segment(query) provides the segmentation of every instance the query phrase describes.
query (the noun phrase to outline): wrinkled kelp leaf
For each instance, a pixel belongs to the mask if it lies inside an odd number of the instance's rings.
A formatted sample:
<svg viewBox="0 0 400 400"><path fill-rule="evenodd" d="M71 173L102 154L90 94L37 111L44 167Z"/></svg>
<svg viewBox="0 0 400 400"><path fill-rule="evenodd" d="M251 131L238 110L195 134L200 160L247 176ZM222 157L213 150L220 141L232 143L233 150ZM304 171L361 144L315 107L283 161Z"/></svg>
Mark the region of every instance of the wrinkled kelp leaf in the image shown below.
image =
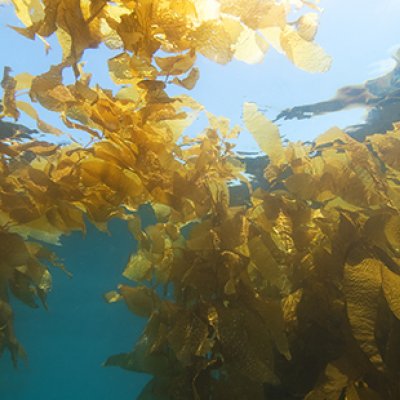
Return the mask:
<svg viewBox="0 0 400 400"><path fill-rule="evenodd" d="M353 333L363 351L367 354L370 359L378 368L382 368L382 358L377 347L375 336L375 325L377 317L377 311L378 299L381 291L382 281L381 273L382 263L378 260L371 258L365 258L352 261L346 264L344 271L344 290L346 297L348 317L352 328Z"/></svg>
<svg viewBox="0 0 400 400"><path fill-rule="evenodd" d="M332 61L331 59L321 47L314 43L304 38L304 32L297 32L287 27L286 27L281 34L280 41L280 45L287 56L298 68L311 72L325 72L330 68Z"/></svg>
<svg viewBox="0 0 400 400"><path fill-rule="evenodd" d="M272 164L279 164L285 160L284 151L281 140L278 127L276 126L270 121L260 112L258 110L257 106L253 103L245 103L243 110L243 117L247 128L254 138L261 149L270 159Z"/></svg>
<svg viewBox="0 0 400 400"><path fill-rule="evenodd" d="M148 288L143 286L135 287L131 287L124 285L120 285L119 290L129 309L137 315L145 317L149 317L153 311L158 307L160 301L156 293L152 290Z"/></svg>

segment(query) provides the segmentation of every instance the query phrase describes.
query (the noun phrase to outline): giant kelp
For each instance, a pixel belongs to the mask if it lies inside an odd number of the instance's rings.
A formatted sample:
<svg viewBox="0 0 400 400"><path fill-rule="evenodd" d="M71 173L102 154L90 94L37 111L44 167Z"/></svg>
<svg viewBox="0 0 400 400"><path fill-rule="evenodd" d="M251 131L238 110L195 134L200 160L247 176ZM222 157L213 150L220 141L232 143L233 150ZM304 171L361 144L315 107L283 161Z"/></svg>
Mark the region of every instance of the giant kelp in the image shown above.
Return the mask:
<svg viewBox="0 0 400 400"><path fill-rule="evenodd" d="M371 135L362 144L334 127L310 144L292 143L283 146L278 129L251 104L244 104L243 121L269 159L263 188L252 192L230 141L239 131L226 120L206 112L210 125L194 139L182 137L185 129L204 108L188 96L169 97L166 88L170 82L191 89L199 76L195 63L197 52L221 64L234 58L251 63L260 60L270 45L287 55L297 66L313 72L325 70L331 61L313 41L317 27L315 13L306 13L293 23L286 23L292 6L318 8L314 3L303 1L178 1L159 0L104 2L57 0L24 2L14 0L16 13L27 28L13 27L25 36L45 38L55 33L63 49L63 60L45 73L32 78L25 74L14 77L7 67L3 80L3 115L17 119L21 110L35 119L39 129L56 135L61 132L41 121L31 101L60 114L66 126L83 130L93 139L86 147L74 142L63 146L13 135L1 141L1 255L1 347L8 347L15 358L23 352L13 333L9 291L32 306L36 295L43 300L50 285L50 274L42 263L57 260L33 239L56 243L59 236L85 227L84 216L103 230L112 217L124 218L140 247L127 264L123 275L135 283L105 294L109 302L124 300L131 311L149 321L132 352L111 357L104 363L150 374L154 377L142 392L140 399L306 398L311 399L396 399L399 395L398 375L399 301L399 172L398 151L400 140L398 125L385 135ZM116 93L93 85L79 62L85 50L103 43L122 52L108 61L111 77L120 88ZM250 197L244 206L232 202L229 182L238 179L248 185ZM158 223L144 228L136 211L143 203L150 203ZM16 101L15 93L28 87L31 102ZM63 70L70 68L75 72L75 83L63 83Z"/></svg>
<svg viewBox="0 0 400 400"><path fill-rule="evenodd" d="M170 398L264 398L262 384L278 385L284 398L337 399L346 393L347 398L396 398L398 394L398 308L400 280L398 262L398 181L388 180L386 158L378 157L382 135L371 136L368 143L359 143L338 129L333 129L316 139L313 145L290 144L285 148L278 141L266 173L271 186L269 191L258 189L252 196L251 207L229 207L229 193L226 185L215 185L210 195L213 199L213 210L193 225L186 236L175 227L173 211L164 209L159 224L142 231L138 221L133 231L140 244L139 252L130 259L124 275L136 282L167 285L172 283L174 302L143 285L132 289L121 285L119 294L109 293L112 302L122 297L134 313L151 318L148 327L131 353L111 357L106 364L154 374L155 378L144 391L143 398L150 398L150 392L168 393ZM257 129L262 122L262 114L248 121L250 129ZM391 153L400 139L397 129L387 134L392 140ZM164 370L160 370L156 357L163 361Z"/></svg>

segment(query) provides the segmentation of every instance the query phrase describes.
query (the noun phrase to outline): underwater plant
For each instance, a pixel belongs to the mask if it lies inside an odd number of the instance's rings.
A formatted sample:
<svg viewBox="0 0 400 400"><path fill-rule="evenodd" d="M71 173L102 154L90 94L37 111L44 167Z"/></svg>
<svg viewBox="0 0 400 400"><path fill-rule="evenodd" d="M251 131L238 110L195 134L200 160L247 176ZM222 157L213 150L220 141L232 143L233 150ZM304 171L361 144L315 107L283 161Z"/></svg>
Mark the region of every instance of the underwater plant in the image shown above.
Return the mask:
<svg viewBox="0 0 400 400"><path fill-rule="evenodd" d="M297 67L316 73L328 69L331 60L314 41L318 8L315 2L262 0L175 0L99 1L79 0L13 1L15 12L25 26L13 28L29 38L40 37L43 42L55 32L63 51L63 60L40 76L3 74L3 117L18 119L20 110L34 119L40 131L59 136L63 133L41 120L32 103L60 114L65 125L86 132L93 140L85 147L73 141L65 146L14 134L1 138L0 211L0 352L7 348L15 359L24 353L13 332L9 292L33 307L37 296L44 302L51 280L46 262L62 267L42 243L56 243L60 236L75 230L85 231L85 218L103 231L114 216L125 220L139 246L126 265L124 276L134 282L105 294L110 303L123 300L133 313L148 319L146 328L131 352L111 356L104 364L153 375L138 399L399 399L400 281L400 125L383 134L377 132L360 143L335 127L309 143L282 143L278 128L251 103L243 105L244 123L270 161L264 172L265 185L253 191L231 141L240 133L226 118L216 117L187 95L169 96L166 89L170 83L191 90L199 77L196 53L222 64L235 58L250 63L260 61L270 45L286 55ZM119 91L93 86L80 61L85 50L103 44L122 52L108 61L109 72ZM192 139L183 134L199 113L206 113L210 125ZM233 180L240 180L248 189L248 199L243 205L233 202L230 185ZM150 204L158 223L143 228L136 210L143 204ZM292 7L312 8L294 23L287 23ZM63 70L73 69L75 82L63 84ZM18 101L15 94L20 90L29 90L30 101Z"/></svg>

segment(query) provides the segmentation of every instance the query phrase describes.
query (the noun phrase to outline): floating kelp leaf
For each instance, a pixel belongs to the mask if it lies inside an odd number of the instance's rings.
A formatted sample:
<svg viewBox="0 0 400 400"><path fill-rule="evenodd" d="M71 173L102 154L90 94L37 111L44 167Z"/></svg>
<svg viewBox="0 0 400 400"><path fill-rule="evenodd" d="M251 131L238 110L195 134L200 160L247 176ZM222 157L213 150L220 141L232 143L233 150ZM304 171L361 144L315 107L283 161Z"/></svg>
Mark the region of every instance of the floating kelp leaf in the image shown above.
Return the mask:
<svg viewBox="0 0 400 400"><path fill-rule="evenodd" d="M97 101L99 97L96 91L92 89L86 84L85 84L80 81L76 81L75 86L77 97L86 101L91 105L92 105L97 102Z"/></svg>
<svg viewBox="0 0 400 400"><path fill-rule="evenodd" d="M121 53L121 54L112 58L108 60L108 64L109 70L111 77L115 83L120 84L127 83L131 83L135 81L135 79L141 80L146 78L149 79L154 79L157 75L157 70L146 60L136 56L135 55L131 56L126 53Z"/></svg>
<svg viewBox="0 0 400 400"><path fill-rule="evenodd" d="M21 220L20 224L13 228L13 231L21 235L25 239L30 238L56 245L60 245L60 238L63 232L51 225L45 216L41 216L37 209L33 209L30 213L28 209L18 209L17 212L11 212L10 215L15 220Z"/></svg>
<svg viewBox="0 0 400 400"><path fill-rule="evenodd" d="M165 228L164 224L158 224L156 225L148 226L145 230L147 237L149 240L146 247L148 249L151 251L150 256L155 262L159 261L163 256L167 246L168 246L168 239L165 234Z"/></svg>
<svg viewBox="0 0 400 400"><path fill-rule="evenodd" d="M130 280L139 282L145 279L149 279L152 265L152 262L147 258L145 253L141 250L139 250L138 253L131 256L124 270L123 275Z"/></svg>
<svg viewBox="0 0 400 400"><path fill-rule="evenodd" d="M180 138L187 128L193 124L199 116L200 112L199 110L195 110L191 112L187 112L185 118L179 119L165 119L159 122L161 127L166 127L168 132L170 132L171 136L175 142Z"/></svg>
<svg viewBox="0 0 400 400"><path fill-rule="evenodd" d="M129 230L137 241L140 242L144 241L146 237L145 233L142 230L142 223L141 219L139 215L133 215L128 221L128 228Z"/></svg>
<svg viewBox="0 0 400 400"><path fill-rule="evenodd" d="M67 204L61 201L58 208L58 211L65 224L66 228L65 232L70 232L75 230L79 230L85 232L86 230L83 211L76 206Z"/></svg>
<svg viewBox="0 0 400 400"><path fill-rule="evenodd" d="M344 292L346 297L347 309L347 313L354 337L356 338L361 348L375 366L379 369L383 369L383 361L376 344L375 335L375 327L377 315L378 300L381 292L382 282L381 269L385 267L380 260L372 258L362 258L361 254L354 254L355 260L345 265L344 272Z"/></svg>
<svg viewBox="0 0 400 400"><path fill-rule="evenodd" d="M282 48L285 52L288 58L299 68L309 72L325 72L330 68L332 61L331 57L329 57L321 47L314 43L303 39L298 32L295 31L288 27L286 27L283 31L280 39Z"/></svg>
<svg viewBox="0 0 400 400"><path fill-rule="evenodd" d="M125 301L129 309L135 314L142 317L149 317L152 313L152 312L158 308L160 304L160 300L157 294L151 289L147 287L143 286L135 287L131 287L124 285L120 285L118 289Z"/></svg>
<svg viewBox="0 0 400 400"><path fill-rule="evenodd" d="M171 82L175 84L183 87L189 90L193 89L197 82L200 76L199 68L193 67L188 75L188 76L183 79L175 78Z"/></svg>
<svg viewBox="0 0 400 400"><path fill-rule="evenodd" d="M112 79L116 84L119 84L131 82L134 78L133 72L130 63L130 56L126 53L121 53L121 54L110 59L108 61L109 72Z"/></svg>
<svg viewBox="0 0 400 400"><path fill-rule="evenodd" d="M302 38L308 41L310 41L314 40L316 34L318 29L318 14L314 13L307 13L303 15L302 15L296 22L297 31Z"/></svg>
<svg viewBox="0 0 400 400"><path fill-rule="evenodd" d="M110 49L115 50L123 48L123 43L121 38L113 27L117 27L117 24L123 14L124 15L128 14L132 11L128 8L121 4L113 4L109 3L105 4L100 2L95 3L100 4L99 7L104 6L101 14L103 14L105 18L100 18L99 25L99 32L105 45ZM92 11L92 15L96 15L96 12Z"/></svg>
<svg viewBox="0 0 400 400"><path fill-rule="evenodd" d="M130 101L135 102L139 101L141 96L140 91L141 90L138 90L136 86L125 86L127 87L122 87L118 92L115 97L119 100L126 100Z"/></svg>
<svg viewBox="0 0 400 400"><path fill-rule="evenodd" d="M85 231L85 225L83 217L83 212L79 209L64 202L62 202L58 207L54 207L50 209L46 212L46 216L49 223L59 230L64 233L68 233L75 230Z"/></svg>
<svg viewBox="0 0 400 400"><path fill-rule="evenodd" d="M54 144L42 141L35 141L33 142L29 142L21 144L18 144L14 146L15 150L20 151L18 152L25 151L29 151L34 153L35 154L44 156L48 156L54 154L59 147L59 146Z"/></svg>
<svg viewBox="0 0 400 400"><path fill-rule="evenodd" d="M74 102L74 98L67 88L62 85L62 72L66 65L60 64L61 65L52 66L49 71L41 75L37 76L32 80L30 94L33 101L39 101L41 105L48 109L55 111L62 111L65 106L64 100L67 99Z"/></svg>
<svg viewBox="0 0 400 400"><path fill-rule="evenodd" d="M222 20L211 20L203 22L202 24L191 33L190 38L195 43L197 51L209 59L221 64L225 64L232 60L234 52L232 48L239 35L232 30L229 19L224 19Z"/></svg>
<svg viewBox="0 0 400 400"><path fill-rule="evenodd" d="M26 244L28 248L30 253L35 259L48 263L54 267L59 268L70 277L72 277L72 275L58 258L56 254L44 246L36 242L28 242Z"/></svg>
<svg viewBox="0 0 400 400"><path fill-rule="evenodd" d="M37 288L44 292L44 294L46 294L51 290L52 286L52 277L49 271L45 268L41 271L41 273L40 277L36 282L33 278L33 280L37 286ZM38 268L39 264L35 267ZM31 262L30 267L32 264Z"/></svg>
<svg viewBox="0 0 400 400"><path fill-rule="evenodd" d="M175 101L168 96L168 95L165 91L166 85L164 82L157 80L143 80L139 82L138 81L137 86L145 91L145 98L148 105L147 111L154 111L150 107L153 105L171 103ZM162 105L160 108L164 108Z"/></svg>
<svg viewBox="0 0 400 400"><path fill-rule="evenodd" d="M47 37L56 31L59 36L59 40L63 53L63 59L75 64L79 60L85 49L96 47L98 43L95 37L92 35L83 15L81 5L79 0L64 0L60 2L53 0L47 4L42 17L26 28L25 34L32 37L37 34ZM24 34L24 31L20 29L20 33Z"/></svg>
<svg viewBox="0 0 400 400"><path fill-rule="evenodd" d="M164 223L168 222L170 216L172 211L172 208L166 205L159 203L153 203L152 206L154 213L158 222Z"/></svg>
<svg viewBox="0 0 400 400"><path fill-rule="evenodd" d="M130 171L122 169L113 164L97 159L89 159L81 163L80 166L82 173L82 179L85 185L91 186L103 183L112 189L124 196L130 196L134 198L140 194L142 190L142 184L140 178L134 173Z"/></svg>
<svg viewBox="0 0 400 400"><path fill-rule="evenodd" d="M261 149L270 159L272 163L278 165L285 161L284 149L281 140L278 127L270 121L260 112L258 110L257 106L253 103L245 103L243 110L243 118L247 128L254 138Z"/></svg>
<svg viewBox="0 0 400 400"><path fill-rule="evenodd" d="M265 55L268 50L269 46L265 39L260 35L256 32L252 30L247 28L242 31L234 45L235 52L234 53L234 58L241 61L251 64L259 63L263 60Z"/></svg>
<svg viewBox="0 0 400 400"><path fill-rule="evenodd" d="M162 74L169 75L180 75L185 73L191 69L196 61L196 57L195 52L192 51L185 54L171 57L155 57L155 61L158 66L162 70Z"/></svg>
<svg viewBox="0 0 400 400"><path fill-rule="evenodd" d="M20 207L17 206L9 212L9 218L19 223L20 224L28 223L40 217L40 215L39 211L35 208L31 202L26 201L27 204Z"/></svg>
<svg viewBox="0 0 400 400"><path fill-rule="evenodd" d="M3 95L3 115L11 117L18 121L19 115L20 115L16 105L15 94L16 89L17 85L17 81L10 75L11 71L11 68L6 66L4 69L3 77L1 82L1 86L4 92Z"/></svg>
<svg viewBox="0 0 400 400"><path fill-rule="evenodd" d="M57 39L60 44L62 52L62 60L64 61L68 60L68 56L69 57L73 50L72 44L72 40L71 36L68 32L61 28L58 28L56 32Z"/></svg>
<svg viewBox="0 0 400 400"><path fill-rule="evenodd" d="M301 5L303 5L303 4L316 11L322 12L323 10L324 9L318 6L318 5L320 2L320 0L311 0L309 1L305 0L301 0ZM296 3L296 0L293 2Z"/></svg>
<svg viewBox="0 0 400 400"><path fill-rule="evenodd" d="M30 117L36 121L38 122L39 119L37 111L36 111L32 105L26 102L21 101L17 101L16 104L19 109L24 112Z"/></svg>
<svg viewBox="0 0 400 400"><path fill-rule="evenodd" d="M52 279L50 274L46 267L33 258L30 258L26 264L16 267L16 271L22 273L25 277L30 279L31 284L37 289L41 289L46 295L48 291L49 292L52 286Z"/></svg>
<svg viewBox="0 0 400 400"><path fill-rule="evenodd" d="M230 127L230 121L228 118L219 116L215 116L215 115L207 111L205 111L205 113L209 122L211 128L217 131L224 137L230 139L236 138L240 131L240 130L239 126L235 126L232 130Z"/></svg>
<svg viewBox="0 0 400 400"><path fill-rule="evenodd" d="M105 301L106 299L107 303L112 303L117 302L123 299L123 297L116 291L110 291L104 294Z"/></svg>
<svg viewBox="0 0 400 400"><path fill-rule="evenodd" d="M385 297L391 310L396 317L400 320L400 275L393 272L385 265L381 265L382 279L382 286Z"/></svg>
<svg viewBox="0 0 400 400"><path fill-rule="evenodd" d="M127 141L122 140L111 133L109 136L109 140L103 140L93 146L95 156L103 160L108 161L114 164L118 165L123 168L130 169L135 165L137 159L138 149L135 143L131 143Z"/></svg>
<svg viewBox="0 0 400 400"><path fill-rule="evenodd" d="M17 75L16 75L14 79L17 81L15 90L17 91L21 90L30 89L34 76L28 73L21 73Z"/></svg>
<svg viewBox="0 0 400 400"><path fill-rule="evenodd" d="M37 22L43 19L44 15L44 7L40 1L41 0L31 0L27 1L19 0L11 0L15 7L15 12L17 16L21 21L24 25L28 27Z"/></svg>
<svg viewBox="0 0 400 400"><path fill-rule="evenodd" d="M234 15L238 17L249 27L254 30L273 25L278 26L286 24L286 10L284 4L278 4L272 1L256 0L220 0L221 7L221 11L225 13Z"/></svg>

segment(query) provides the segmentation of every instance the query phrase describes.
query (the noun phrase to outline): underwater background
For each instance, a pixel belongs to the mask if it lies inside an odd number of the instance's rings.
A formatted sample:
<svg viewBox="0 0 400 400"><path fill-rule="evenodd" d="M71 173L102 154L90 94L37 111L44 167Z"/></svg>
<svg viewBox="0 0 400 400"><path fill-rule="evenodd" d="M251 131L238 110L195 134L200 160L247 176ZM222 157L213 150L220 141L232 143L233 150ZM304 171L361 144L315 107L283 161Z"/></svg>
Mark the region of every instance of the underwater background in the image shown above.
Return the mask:
<svg viewBox="0 0 400 400"><path fill-rule="evenodd" d="M52 400L89 399L107 400L116 398L123 399L135 399L149 379L146 375L102 366L109 355L123 352L131 347L135 339L139 336L145 325L144 319L132 315L123 303L109 304L104 300L104 293L121 283L121 274L130 254L137 247L124 222L112 221L109 227L110 234L103 233L88 224L88 230L85 236L80 233L74 233L62 239L62 245L56 250L73 275L71 280L64 272L55 270L53 274L54 287L48 298L49 310L39 307L35 312L14 300L13 306L18 317L15 324L15 328L29 355L28 363L20 362L18 368L13 368L8 353L0 359L0 386L1 398L5 400L45 399ZM147 219L151 221L150 214Z"/></svg>
<svg viewBox="0 0 400 400"><path fill-rule="evenodd" d="M22 303L27 294L18 292L18 284L0 293L0 400L136 399L154 375L156 383L139 398L146 399L398 400L400 393L398 367L400 364L400 120L399 2L325 1L317 38L324 51L312 42L317 32L314 18L289 23L282 31L293 34L313 57L296 54L296 45L288 40L284 58L278 51L267 55L267 61L254 64L254 57L246 51L258 14L248 15L246 2L186 0L187 10L168 0L124 2L135 11L129 17L136 23L136 8L151 15L153 3L163 10L156 17L181 52L187 45L173 29L169 29L172 14L174 25L194 30L189 14L222 2L233 13L241 15L247 39L233 44L242 50L233 56L220 45L223 37L205 29L206 34L193 34L195 45L178 62L173 82L168 81L172 61L165 57L173 48L164 43L155 73L144 54L141 65L134 54L77 40L92 32L69 29L61 17L57 22L61 48L53 34L48 41L54 48L45 57L42 41L29 42L6 25L20 25L8 2L0 1L0 66L4 66L2 111L4 105L6 116L0 115L1 158L0 192L1 249L6 259L13 251L1 243L15 227L7 222L28 223L27 235L22 229L16 231L28 244L31 227L28 207L22 213L17 199L25 193L25 182L38 204L60 200L60 217L51 213L58 208L45 208L48 225L64 228L59 245L48 244L73 276L51 265L52 287L46 298L47 310L41 303L43 294L33 272L28 288L39 297L34 311ZM54 167L62 157L71 162L71 175L83 172L79 180L87 194L73 204L85 216L86 232L69 232L82 226L80 219L63 222L63 198L41 196L36 189L47 184L41 173L53 173L54 169L44 166L47 159ZM27 115L18 116L15 100L25 95L21 74L28 69L40 82L31 98L41 117L53 127L34 117L47 134L41 135ZM192 108L194 117L179 152L163 122L164 113L177 132ZM12 359L24 352L13 342L13 335L6 336L10 324L5 303L13 308L13 328L28 357L18 357L17 368ZM208 114L195 102L183 97L182 106L171 111L169 96L181 95L184 88L212 114ZM64 0L66 21L74 20L71 5L82 4L83 11L92 13L95 2ZM54 111L61 111L72 119L65 121L87 123L86 133L66 128ZM151 357L159 352L170 357L166 375ZM319 2L293 1L283 2L293 8L303 5L320 14ZM149 319L164 314L158 331L152 327L141 337ZM154 261L161 254L171 263L171 277ZM85 46L86 69L95 73L91 82L78 62ZM113 20L110 26L123 37L125 20ZM27 14L33 22L37 16L33 11L42 2L33 0ZM146 54L146 44L122 43ZM54 66L55 75L42 73L62 58L65 65ZM112 217L124 206L128 209L123 221ZM14 284L0 254L0 270ZM116 135L122 113L128 128ZM136 138L142 147L129 159ZM153 262L156 274L140 271ZM143 136L129 137L131 124ZM110 356L139 349L127 358ZM274 33L264 33L279 50ZM139 293L126 291L128 286L145 288ZM61 146L53 149L41 140L53 141ZM144 79L140 81L129 75L129 68ZM104 228L104 220L108 220L108 233L94 227ZM150 36L163 41L163 35L152 32ZM59 92L46 85L54 80ZM363 141L370 134L388 132ZM103 92L96 84L113 88ZM243 133L230 125L241 124ZM23 0L12 1L23 9ZM119 2L108 2L111 11ZM116 62L108 65L104 60L109 57ZM209 274L220 267L215 279ZM147 369L149 374L130 372ZM137 92L125 90L131 84ZM71 135L59 135L58 128ZM264 346L262 341L266 336L270 342ZM43 27L33 25L42 34Z"/></svg>

